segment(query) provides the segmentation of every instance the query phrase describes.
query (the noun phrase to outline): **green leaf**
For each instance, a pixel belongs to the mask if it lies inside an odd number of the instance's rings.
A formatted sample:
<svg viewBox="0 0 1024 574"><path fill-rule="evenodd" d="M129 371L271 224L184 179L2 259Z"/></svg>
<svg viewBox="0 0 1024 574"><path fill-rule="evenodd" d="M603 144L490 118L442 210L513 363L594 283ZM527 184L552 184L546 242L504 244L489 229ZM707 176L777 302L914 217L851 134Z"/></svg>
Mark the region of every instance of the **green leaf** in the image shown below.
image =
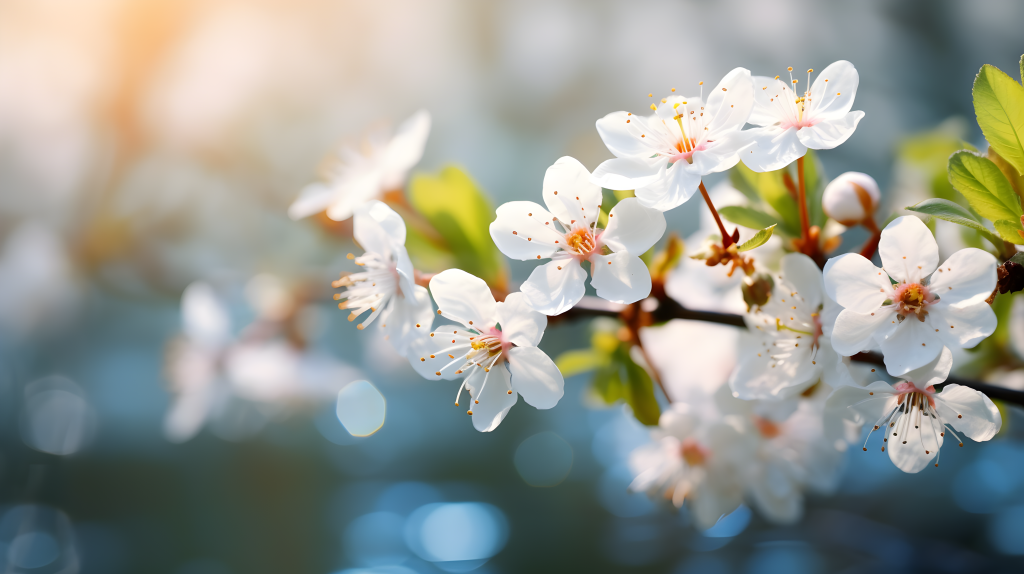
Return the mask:
<svg viewBox="0 0 1024 574"><path fill-rule="evenodd" d="M1023 229L1020 220L996 220L993 224L1000 236L1006 241L1016 244L1024 244L1024 234L1022 234Z"/></svg>
<svg viewBox="0 0 1024 574"><path fill-rule="evenodd" d="M783 170L761 173L753 171L740 162L730 170L730 181L738 189L747 195L761 200L769 205L780 217L779 224L786 234L795 237L800 235L800 218L796 202L783 181Z"/></svg>
<svg viewBox="0 0 1024 574"><path fill-rule="evenodd" d="M995 246L1001 248L1001 239L986 228L969 210L951 201L934 197L905 208L906 210L927 215L964 226L975 230Z"/></svg>
<svg viewBox="0 0 1024 574"><path fill-rule="evenodd" d="M409 187L410 200L414 208L423 215L444 239L453 255L456 266L493 284L502 284L505 280L505 264L489 235L489 224L494 218L494 209L487 197L465 172L453 166L447 166L437 175L417 174L411 181Z"/></svg>
<svg viewBox="0 0 1024 574"><path fill-rule="evenodd" d="M626 386L627 392L625 396L626 401L632 409L635 417L642 423L649 426L657 426L660 416L660 407L655 396L653 381L645 369L633 361L628 352L628 345L623 345L617 353L624 367L626 378Z"/></svg>
<svg viewBox="0 0 1024 574"><path fill-rule="evenodd" d="M810 225L824 226L827 218L823 211L821 198L825 187L828 181L825 175L824 168L816 152L809 148L804 157L805 185L805 192L808 203Z"/></svg>
<svg viewBox="0 0 1024 574"><path fill-rule="evenodd" d="M972 208L982 216L992 221L1017 218L1023 213L1021 207L1019 198L996 164L987 158L965 151L954 153L950 158L948 167L950 183L967 199Z"/></svg>
<svg viewBox="0 0 1024 574"><path fill-rule="evenodd" d="M740 206L726 206L718 209L721 216L732 223L752 229L759 229L778 223L778 218L753 208Z"/></svg>
<svg viewBox="0 0 1024 574"><path fill-rule="evenodd" d="M745 242L737 248L737 252L744 252L749 251L766 243L771 237L776 226L774 224L757 232L752 238Z"/></svg>
<svg viewBox="0 0 1024 574"><path fill-rule="evenodd" d="M564 352L557 357L555 361L557 367L564 377L566 378L607 366L610 361L609 355L590 349L583 350L572 350Z"/></svg>
<svg viewBox="0 0 1024 574"><path fill-rule="evenodd" d="M990 145L1020 173L1024 174L1024 88L1005 73L990 65L983 65L977 76L973 88L975 110L979 125Z"/></svg>

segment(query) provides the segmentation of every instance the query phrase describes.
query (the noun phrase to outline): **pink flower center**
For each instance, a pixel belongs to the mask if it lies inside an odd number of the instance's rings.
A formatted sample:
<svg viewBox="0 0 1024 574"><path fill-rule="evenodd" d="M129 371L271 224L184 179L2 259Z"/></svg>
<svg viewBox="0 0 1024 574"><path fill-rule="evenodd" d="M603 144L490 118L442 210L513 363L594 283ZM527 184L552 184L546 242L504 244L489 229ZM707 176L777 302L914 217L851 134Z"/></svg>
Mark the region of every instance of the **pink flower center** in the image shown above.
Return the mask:
<svg viewBox="0 0 1024 574"><path fill-rule="evenodd" d="M598 247L598 243L594 234L588 229L584 227L578 227L565 234L565 241L569 251L581 259L587 259Z"/></svg>
<svg viewBox="0 0 1024 574"><path fill-rule="evenodd" d="M912 313L922 322L927 315L927 307L935 301L935 297L930 291L927 286L917 283L904 283L897 288L894 295L894 301L898 306L898 314L904 317L909 317Z"/></svg>
<svg viewBox="0 0 1024 574"><path fill-rule="evenodd" d="M680 450L680 454L687 464L691 466L699 466L704 464L708 459L710 452L702 446L693 438L687 438L682 443Z"/></svg>
<svg viewBox="0 0 1024 574"><path fill-rule="evenodd" d="M759 432L764 438L771 439L780 435L782 431L781 427L777 424L771 421L754 415L753 421Z"/></svg>
<svg viewBox="0 0 1024 574"><path fill-rule="evenodd" d="M918 388L914 383L907 381L902 381L895 386L897 393L898 400L897 404L902 404L909 398L910 403L917 405L922 404L923 400L927 399L931 407L934 408L935 404L933 397L935 390L934 386L930 385L923 390Z"/></svg>
<svg viewBox="0 0 1024 574"><path fill-rule="evenodd" d="M676 145L676 153L669 155L669 163L672 164L682 161L692 164L692 157L695 152L704 150L707 148L706 143L695 144L691 138L691 144L688 150L681 139Z"/></svg>

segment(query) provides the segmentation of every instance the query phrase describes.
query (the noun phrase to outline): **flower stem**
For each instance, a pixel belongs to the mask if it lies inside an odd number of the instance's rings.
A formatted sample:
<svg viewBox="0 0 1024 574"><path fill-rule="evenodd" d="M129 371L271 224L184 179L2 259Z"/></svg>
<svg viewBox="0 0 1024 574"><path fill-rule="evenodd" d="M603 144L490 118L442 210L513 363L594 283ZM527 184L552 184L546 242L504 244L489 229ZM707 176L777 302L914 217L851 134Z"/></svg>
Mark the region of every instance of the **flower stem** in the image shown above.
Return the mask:
<svg viewBox="0 0 1024 574"><path fill-rule="evenodd" d="M699 182L699 189L713 216L722 236L723 246L727 248L734 242L728 233L721 219L719 214L713 204L702 180Z"/></svg>

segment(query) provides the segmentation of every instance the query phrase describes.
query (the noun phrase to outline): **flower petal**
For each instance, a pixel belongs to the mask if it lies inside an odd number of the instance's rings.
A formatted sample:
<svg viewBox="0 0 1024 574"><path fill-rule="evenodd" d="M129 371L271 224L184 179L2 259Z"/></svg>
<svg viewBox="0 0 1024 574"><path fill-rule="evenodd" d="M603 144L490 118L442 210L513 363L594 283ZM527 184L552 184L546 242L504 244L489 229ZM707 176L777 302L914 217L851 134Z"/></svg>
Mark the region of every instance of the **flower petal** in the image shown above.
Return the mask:
<svg viewBox="0 0 1024 574"><path fill-rule="evenodd" d="M939 384L947 379L953 363L952 354L949 348L944 347L934 360L923 366L912 370L901 376L904 380L914 383L917 388L923 389L929 386Z"/></svg>
<svg viewBox="0 0 1024 574"><path fill-rule="evenodd" d="M754 106L746 122L758 126L770 126L786 120L790 115L790 98L786 96L788 89L783 81L774 78L755 75L752 79Z"/></svg>
<svg viewBox="0 0 1024 574"><path fill-rule="evenodd" d="M544 333L547 323L547 317L531 308L527 303L525 296L520 292L508 294L504 302L498 303L497 313L503 336L509 341L520 347L534 347L538 345Z"/></svg>
<svg viewBox="0 0 1024 574"><path fill-rule="evenodd" d="M846 116L852 107L859 84L859 74L853 64L844 60L840 60L829 65L820 73L811 86L811 105L808 111L809 116L816 119L837 119Z"/></svg>
<svg viewBox="0 0 1024 574"><path fill-rule="evenodd" d="M364 169L344 176L327 184L331 191L332 196L331 201L326 210L326 216L335 221L343 221L352 216L355 208L364 203L379 196L381 192L382 172L378 169Z"/></svg>
<svg viewBox="0 0 1024 574"><path fill-rule="evenodd" d="M895 377L901 376L913 370L926 365L936 359L944 347L942 342L928 322L919 321L914 315L900 322L894 332L886 337L880 344L884 359L885 365L889 374Z"/></svg>
<svg viewBox="0 0 1024 574"><path fill-rule="evenodd" d="M611 209L607 226L603 233L599 236L598 241L610 248L615 252L626 252L637 255L643 254L653 246L662 236L666 228L666 221L662 211L642 206L636 198L624 198Z"/></svg>
<svg viewBox="0 0 1024 574"><path fill-rule="evenodd" d="M885 273L861 255L849 253L833 258L827 262L823 271L824 288L829 297L846 309L860 313L866 313L877 310L886 299L890 299L893 295L892 285Z"/></svg>
<svg viewBox="0 0 1024 574"><path fill-rule="evenodd" d="M403 290L403 295L397 294L390 299L388 313L380 317L382 328L387 336L389 341L399 354L406 355L413 341L418 338L427 337L430 332L435 316L429 293L425 287L414 285L411 292Z"/></svg>
<svg viewBox="0 0 1024 574"><path fill-rule="evenodd" d="M371 200L361 205L354 210L353 221L353 236L358 243L365 251L378 254L386 258L390 258L393 252L392 245L404 245L406 238L406 228L403 220L396 212L382 202L375 200Z"/></svg>
<svg viewBox="0 0 1024 574"><path fill-rule="evenodd" d="M464 378L465 374L456 372L466 363L465 357L471 350L471 346L463 327L456 325L443 325L427 336L414 338L410 343L406 356L414 370L422 377L429 380L451 380Z"/></svg>
<svg viewBox="0 0 1024 574"><path fill-rule="evenodd" d="M783 280L790 284L794 289L811 307L815 309L823 304L823 285L822 272L809 256L798 253L790 253L781 258L781 273Z"/></svg>
<svg viewBox="0 0 1024 574"><path fill-rule="evenodd" d="M591 174L579 161L569 156L565 156L556 161L545 173L542 195L545 203L553 215L566 224L570 224L573 220L582 221L585 226L597 222L602 195L601 187L590 181Z"/></svg>
<svg viewBox="0 0 1024 574"><path fill-rule="evenodd" d="M750 136L756 145L741 154L741 159L747 167L758 172L773 171L785 167L806 153L807 148L800 140L797 134L798 130L794 128L784 129L776 125L749 130Z"/></svg>
<svg viewBox="0 0 1024 574"><path fill-rule="evenodd" d="M610 113L596 122L596 127L599 134L609 151L617 157L648 157L657 151L649 143L638 135L643 132L647 122L646 118L639 117L623 111ZM639 133L635 128L640 128Z"/></svg>
<svg viewBox="0 0 1024 574"><path fill-rule="evenodd" d="M886 335L894 331L896 327L896 314L889 308L880 308L875 311L867 313L860 313L847 308L839 313L832 332L831 341L834 350L841 356L850 356L867 349L871 346L873 341L883 340Z"/></svg>
<svg viewBox="0 0 1024 574"><path fill-rule="evenodd" d="M228 309L220 300L211 286L203 282L193 282L187 286L182 295L181 310L182 330L190 340L203 347L216 348L227 343L231 335L231 322Z"/></svg>
<svg viewBox="0 0 1024 574"><path fill-rule="evenodd" d="M401 124L396 131L395 135L388 144L382 158L382 168L387 171L402 175L417 164L422 157L431 126L431 115L425 110L419 110Z"/></svg>
<svg viewBox="0 0 1024 574"><path fill-rule="evenodd" d="M681 162L667 168L661 173L661 177L647 185L636 188L635 193L637 198L642 205L664 212L677 207L688 200L696 191L701 181L701 177L699 173L687 171Z"/></svg>
<svg viewBox="0 0 1024 574"><path fill-rule="evenodd" d="M438 307L438 313L451 320L461 323L468 328L486 329L497 324L497 305L489 288L483 280L459 269L448 269L434 276L429 282L430 292Z"/></svg>
<svg viewBox="0 0 1024 574"><path fill-rule="evenodd" d="M470 403L474 428L481 432L491 432L499 425L516 402L518 397L517 393L508 394L508 390L512 388L510 374L503 362L499 361L488 373L481 369L475 369L471 376L466 379L466 385L474 402Z"/></svg>
<svg viewBox="0 0 1024 574"><path fill-rule="evenodd" d="M756 332L742 334L741 338L739 362L728 381L735 397L745 400L770 399L779 397L787 390L803 386L820 378L824 362L812 359L812 348L797 349L782 360L775 359L774 337Z"/></svg>
<svg viewBox="0 0 1024 574"><path fill-rule="evenodd" d="M537 311L546 315L558 315L573 307L584 296L586 273L577 260L567 257L556 259L534 269L529 278L520 287L528 305Z"/></svg>
<svg viewBox="0 0 1024 574"><path fill-rule="evenodd" d="M972 348L984 339L993 334L997 326L997 318L990 305L983 301L967 305L950 305L941 300L929 308L928 322L948 347Z"/></svg>
<svg viewBox="0 0 1024 574"><path fill-rule="evenodd" d="M967 248L956 252L946 260L930 278L929 286L933 294L938 295L943 302L964 306L985 301L993 292L997 284L996 266L997 262L994 256L987 252L974 248Z"/></svg>
<svg viewBox="0 0 1024 574"><path fill-rule="evenodd" d="M706 107L712 118L707 126L709 133L715 133L720 130L739 129L747 122L754 104L753 84L750 71L741 67L737 67L729 72L712 91L707 100Z"/></svg>
<svg viewBox="0 0 1024 574"><path fill-rule="evenodd" d="M598 296L613 302L626 304L633 303L645 298L650 294L652 285L649 271L644 263L638 256L625 252L621 252L608 255L596 255L591 257L591 284L596 290Z"/></svg>
<svg viewBox="0 0 1024 574"><path fill-rule="evenodd" d="M521 395L527 403L538 409L548 409L554 407L564 394L564 381L562 375L548 355L536 347L513 347L507 354L513 389Z"/></svg>
<svg viewBox="0 0 1024 574"><path fill-rule="evenodd" d="M865 115L863 111L854 111L839 119L828 119L820 121L811 126L803 127L797 131L798 138L802 144L809 148L818 150L835 148L842 144L854 133L859 122Z"/></svg>
<svg viewBox="0 0 1024 574"><path fill-rule="evenodd" d="M913 216L901 216L892 221L881 233L878 249L883 269L894 279L911 283L917 283L937 269L939 259L938 246L931 232L921 220Z"/></svg>
<svg viewBox="0 0 1024 574"><path fill-rule="evenodd" d="M602 187L615 190L632 190L649 185L663 178L667 161L664 157L652 158L624 157L626 158L616 158L604 161L596 168L591 177L591 182Z"/></svg>
<svg viewBox="0 0 1024 574"><path fill-rule="evenodd" d="M496 218L489 227L491 237L498 249L509 258L521 260L531 260L551 257L564 242L564 238L560 232L555 229L554 216L540 205L534 202L524 201L512 201L499 206L496 211Z"/></svg>
<svg viewBox="0 0 1024 574"><path fill-rule="evenodd" d="M305 186L302 190L299 195L289 207L288 212L289 217L294 220L300 219L325 211L334 199L334 194L331 187L321 182L315 182Z"/></svg>
<svg viewBox="0 0 1024 574"><path fill-rule="evenodd" d="M912 415L903 415L898 418L894 427L886 428L886 433L888 440L886 444L890 459L900 470L909 473L916 473L926 468L937 455L943 441L941 424L931 417L921 417L918 422L916 412ZM907 416L914 416L914 420L907 420ZM919 422L919 425L912 424Z"/></svg>
<svg viewBox="0 0 1024 574"><path fill-rule="evenodd" d="M853 386L843 386L835 389L825 401L825 416L830 417L840 417L860 425L874 423L884 414L896 406L896 399L893 387L883 381L876 381L865 387Z"/></svg>
<svg viewBox="0 0 1024 574"><path fill-rule="evenodd" d="M742 153L756 145L752 137L745 131L731 130L731 131L716 133L715 140L707 145L706 149L695 151L692 157L694 163L687 165L680 162L681 166L688 171L702 175L720 172L730 169L740 162Z"/></svg>
<svg viewBox="0 0 1024 574"><path fill-rule="evenodd" d="M935 396L936 408L944 421L950 424L956 429L975 441L986 441L994 437L1001 428L1002 419L998 409L990 399L983 393L974 389L955 384L949 384Z"/></svg>

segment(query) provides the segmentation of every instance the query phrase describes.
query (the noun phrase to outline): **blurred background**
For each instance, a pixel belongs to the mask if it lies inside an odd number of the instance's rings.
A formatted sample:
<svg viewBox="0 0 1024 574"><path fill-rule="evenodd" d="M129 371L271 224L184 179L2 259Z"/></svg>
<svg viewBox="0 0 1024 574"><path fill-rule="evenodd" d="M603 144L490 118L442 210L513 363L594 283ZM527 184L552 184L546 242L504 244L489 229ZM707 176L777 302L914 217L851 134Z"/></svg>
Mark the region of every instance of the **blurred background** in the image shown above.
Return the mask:
<svg viewBox="0 0 1024 574"><path fill-rule="evenodd" d="M716 81L737 65L764 76L850 59L862 74L855 106L867 115L846 145L819 155L830 175L861 170L877 178L890 201L914 196L914 179L896 158L906 138L932 129L980 145L971 102L973 75L986 62L1015 75L1024 45L1024 4L1006 1L772 2L397 1L382 3L305 0L2 0L0 7L0 558L5 572L158 573L174 574L388 572L725 572L1018 571L1024 543L1024 417L1011 408L1004 432L993 442L946 450L944 467L904 476L884 457L852 452L837 496L809 498L802 523L776 527L743 508L705 534L693 529L685 512L671 513L628 491L627 456L648 434L627 412L590 400L583 376L566 380L566 397L549 412L518 406L494 433L479 434L451 400L454 386L420 380L383 340L354 330L331 300L330 281L349 268L350 240L313 220L289 221L285 210L334 146L427 108L434 122L420 171L460 165L498 202L536 198L546 166L570 154L592 169L608 156L593 123L611 110L644 111L648 93ZM258 350L269 366L240 374L251 392L229 402L190 442L174 443L165 438L164 419L180 392L168 383L182 348L181 292L194 281L204 281L219 301L233 336L260 340L267 325L303 357ZM542 346L552 356L590 340L584 325L552 326ZM373 383L350 390L371 406L348 421L333 401L338 389L359 378ZM699 204L691 202L669 214L670 227L686 235L697 227ZM680 345L679 356L695 364L689 379L715 375L707 352ZM285 393L259 376L276 368L315 389ZM524 280L531 266L510 265L514 282Z"/></svg>

